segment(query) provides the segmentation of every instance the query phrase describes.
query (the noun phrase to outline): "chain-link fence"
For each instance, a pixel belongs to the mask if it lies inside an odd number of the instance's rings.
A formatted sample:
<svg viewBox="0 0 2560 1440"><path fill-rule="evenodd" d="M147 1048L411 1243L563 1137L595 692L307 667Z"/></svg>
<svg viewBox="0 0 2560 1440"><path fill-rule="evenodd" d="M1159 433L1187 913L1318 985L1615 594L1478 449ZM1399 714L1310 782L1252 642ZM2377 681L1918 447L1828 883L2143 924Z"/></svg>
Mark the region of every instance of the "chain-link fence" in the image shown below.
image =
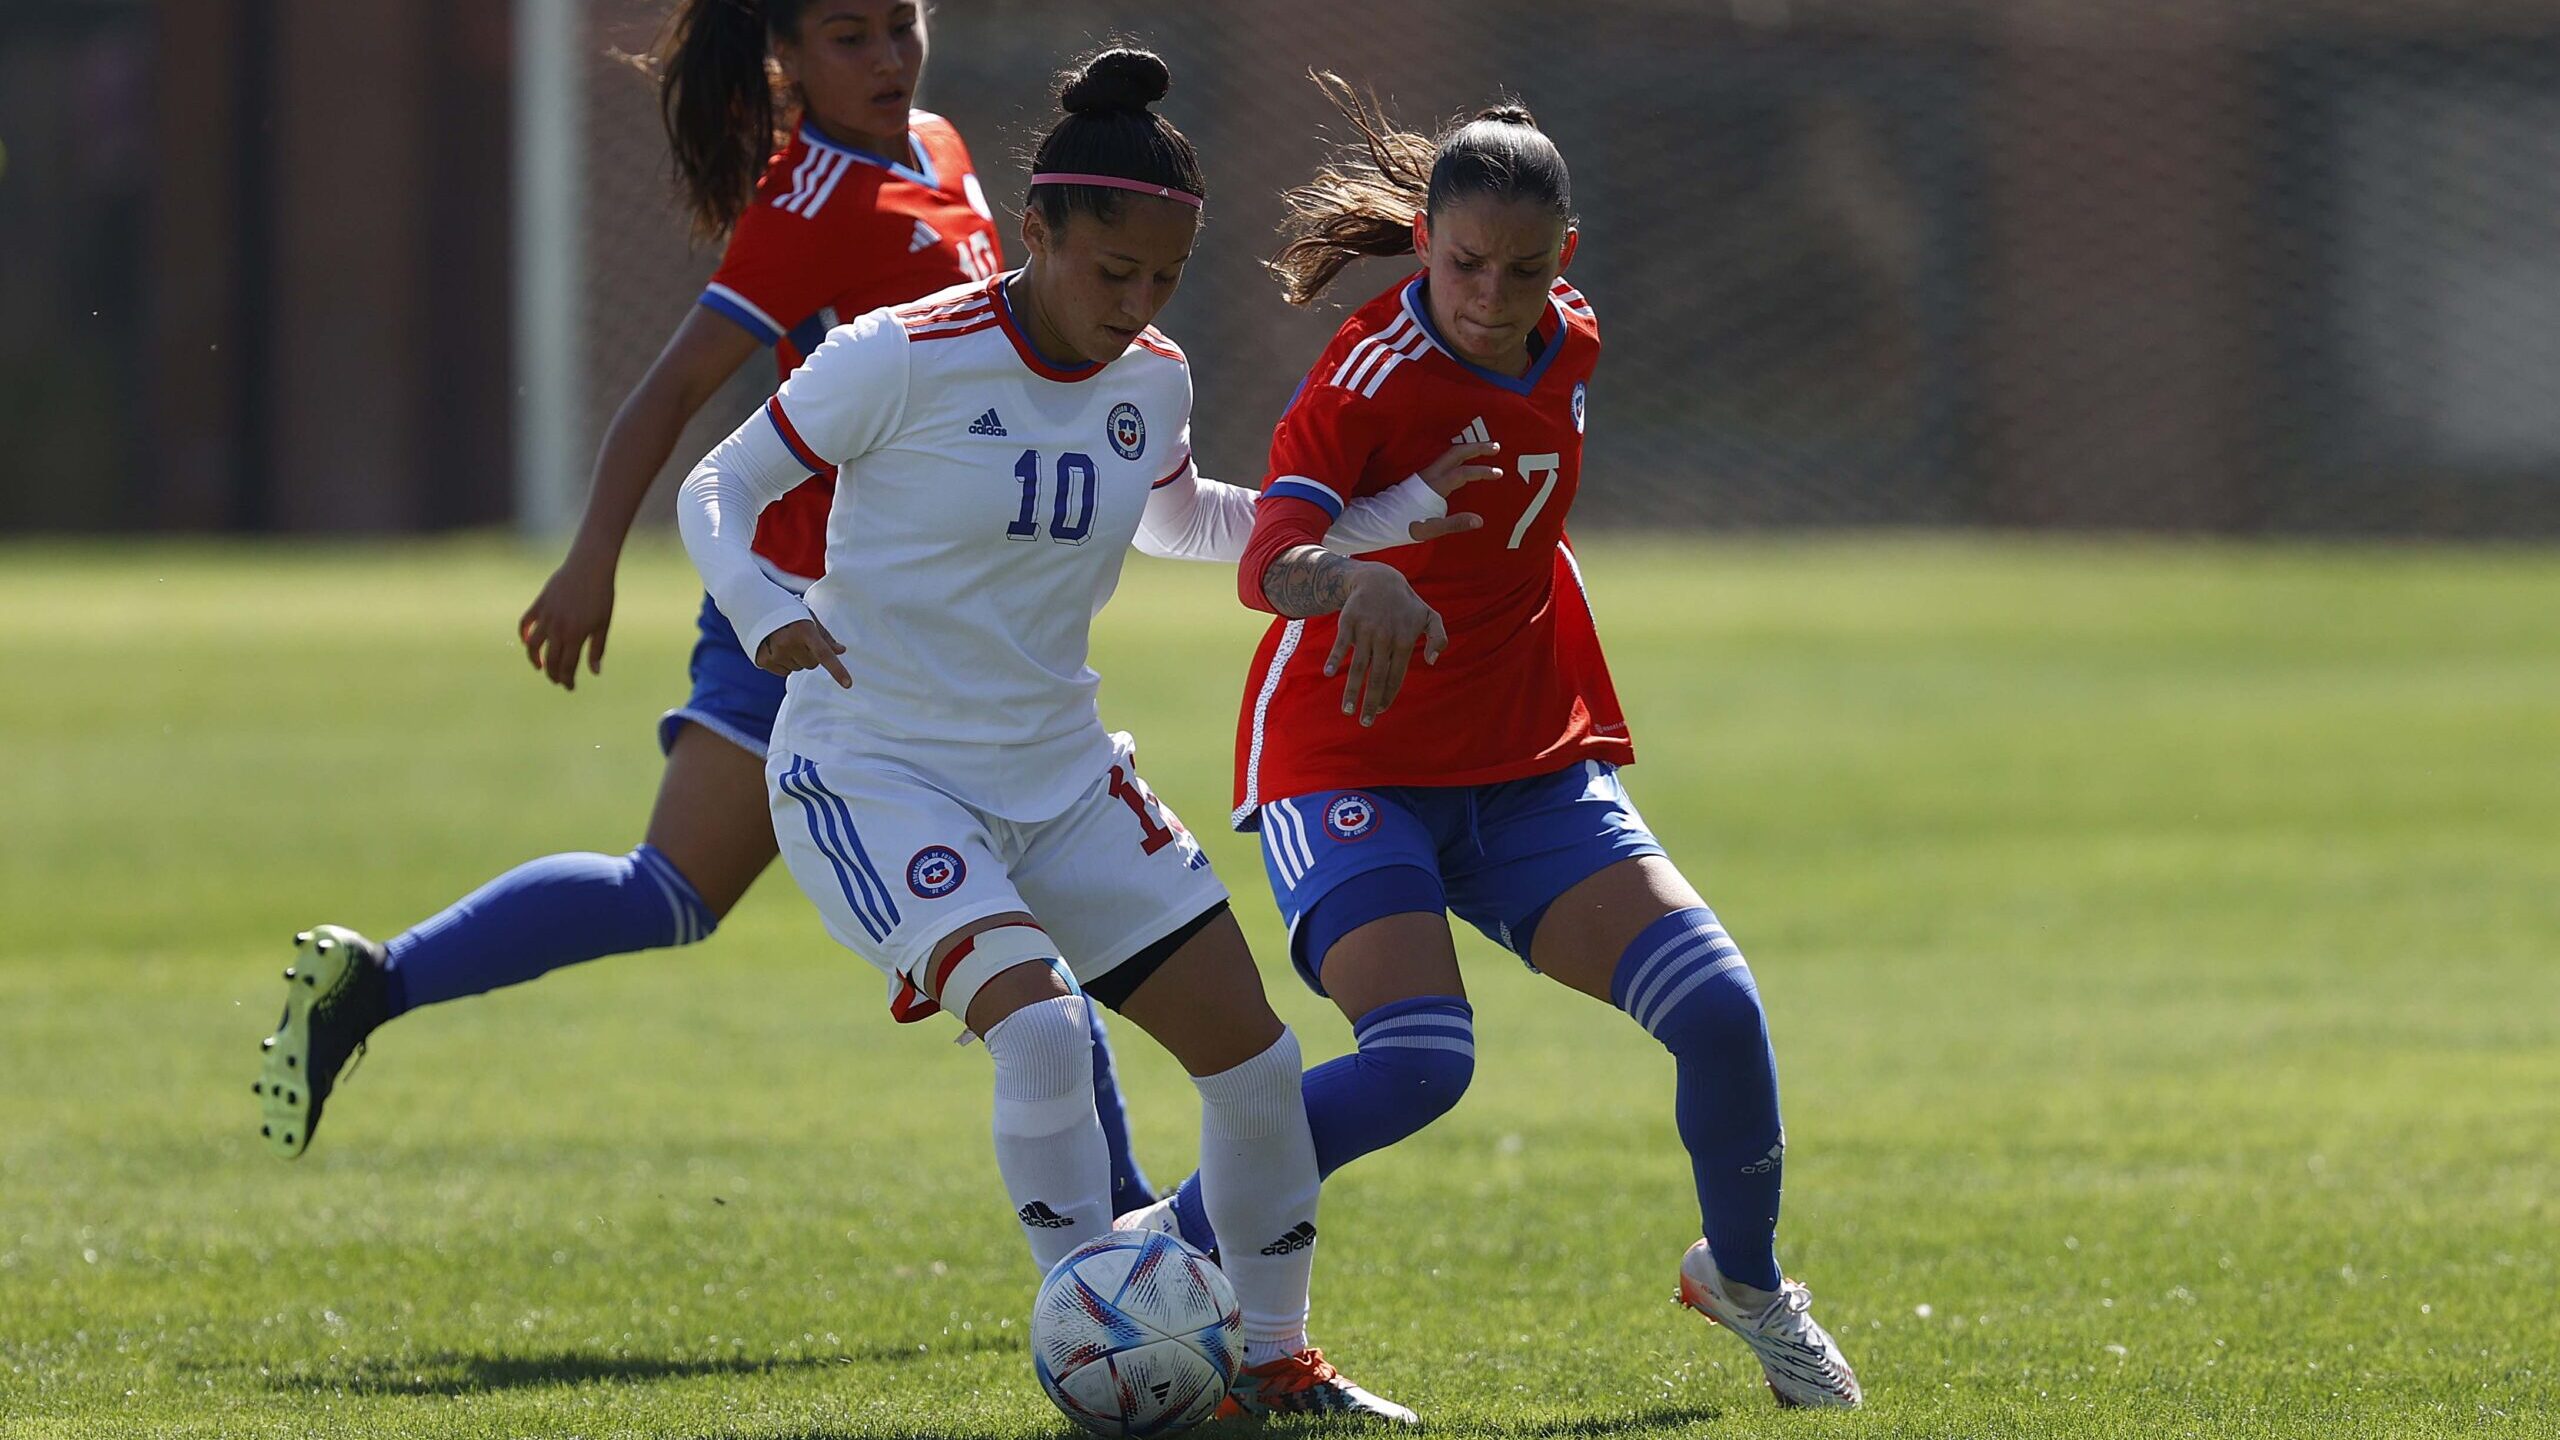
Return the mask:
<svg viewBox="0 0 2560 1440"><path fill-rule="evenodd" d="M2560 7L2549 0L2197 0L2157 7L2098 0L1604 0L1321 0L1140 6L1036 0L950 0L936 8L925 103L957 121L999 201L1019 202L1021 146L1047 121L1046 78L1062 61L1116 30L1161 50L1176 75L1165 109L1202 148L1213 192L1201 252L1164 323L1195 361L1200 449L1211 474L1256 481L1269 426L1341 312L1293 313L1263 273L1284 189L1318 161L1329 116L1302 72L1321 64L1377 89L1417 129L1507 92L1522 96L1568 154L1586 235L1573 274L1598 307L1608 348L1593 389L1584 524L1973 524L2492 534L2560 531ZM643 49L663 10L643 0L589 0L594 59L588 115L591 421L599 428L687 304L714 257L686 249L646 83L604 52ZM687 438L688 459L749 406L760 368ZM1355 304L1396 273L1374 261L1338 287Z"/></svg>

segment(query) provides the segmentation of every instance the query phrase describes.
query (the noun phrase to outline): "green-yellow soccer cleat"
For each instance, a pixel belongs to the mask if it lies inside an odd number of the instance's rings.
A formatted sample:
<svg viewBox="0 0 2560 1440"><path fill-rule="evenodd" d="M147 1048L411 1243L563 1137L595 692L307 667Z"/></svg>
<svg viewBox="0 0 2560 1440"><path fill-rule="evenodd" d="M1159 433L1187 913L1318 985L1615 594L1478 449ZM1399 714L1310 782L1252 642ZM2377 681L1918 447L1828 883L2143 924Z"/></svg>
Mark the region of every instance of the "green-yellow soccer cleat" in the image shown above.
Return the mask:
<svg viewBox="0 0 2560 1440"><path fill-rule="evenodd" d="M297 1158L308 1148L321 1118L324 1105L351 1058L361 1053L368 1036L389 1014L389 989L381 946L353 930L323 924L295 935L296 962L283 973L289 991L277 1031L264 1041L260 1074L252 1089L261 1102L262 1136L280 1158Z"/></svg>

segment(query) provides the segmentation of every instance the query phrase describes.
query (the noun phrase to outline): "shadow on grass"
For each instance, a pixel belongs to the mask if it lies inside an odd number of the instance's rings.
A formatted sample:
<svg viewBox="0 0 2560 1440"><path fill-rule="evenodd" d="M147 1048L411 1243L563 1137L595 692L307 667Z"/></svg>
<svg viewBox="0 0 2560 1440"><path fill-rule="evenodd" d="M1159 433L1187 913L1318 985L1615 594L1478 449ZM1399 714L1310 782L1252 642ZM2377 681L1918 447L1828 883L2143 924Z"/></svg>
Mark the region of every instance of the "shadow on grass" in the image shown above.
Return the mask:
<svg viewBox="0 0 2560 1440"><path fill-rule="evenodd" d="M817 1355L691 1357L564 1350L531 1354L432 1353L424 1356L365 1358L296 1373L271 1374L265 1381L269 1388L288 1392L343 1391L357 1394L455 1397L481 1393L602 1383L637 1383L717 1377L748 1378L852 1365L895 1365L955 1355L1019 1349L1019 1343L1008 1340L917 1348L886 1345L856 1347Z"/></svg>
<svg viewBox="0 0 2560 1440"><path fill-rule="evenodd" d="M1612 1437L1646 1435L1721 1419L1723 1409L1710 1405L1658 1406L1630 1414L1585 1418L1568 1417L1491 1426L1491 1433L1521 1440L1608 1440ZM765 1431L735 1431L706 1436L701 1440L964 1440L973 1432L965 1428L939 1428L929 1431L862 1428L859 1423L817 1430ZM1384 1433L1375 1423L1342 1417L1269 1420L1253 1427L1253 1434L1263 1440L1318 1440L1319 1436L1365 1437L1374 1440ZM1085 1432L1062 1424L1055 1433L1056 1440L1090 1440ZM1011 1437L1022 1433L1008 1425L1000 1432Z"/></svg>
<svg viewBox="0 0 2560 1440"><path fill-rule="evenodd" d="M1499 1426L1498 1433L1527 1440L1599 1440L1605 1437L1647 1434L1721 1419L1723 1408L1704 1404L1657 1406L1629 1414L1584 1418L1564 1417Z"/></svg>

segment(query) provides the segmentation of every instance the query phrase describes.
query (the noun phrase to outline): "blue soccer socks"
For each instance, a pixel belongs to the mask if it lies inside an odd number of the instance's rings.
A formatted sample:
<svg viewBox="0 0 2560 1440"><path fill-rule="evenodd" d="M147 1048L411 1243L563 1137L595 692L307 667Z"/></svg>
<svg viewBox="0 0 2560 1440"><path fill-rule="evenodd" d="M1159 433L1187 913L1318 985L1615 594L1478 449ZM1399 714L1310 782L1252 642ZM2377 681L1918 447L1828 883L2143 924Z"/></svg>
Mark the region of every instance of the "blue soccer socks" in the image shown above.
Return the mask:
<svg viewBox="0 0 2560 1440"><path fill-rule="evenodd" d="M1641 933L1622 956L1612 981L1611 999L1673 1053L1677 1067L1675 1110L1680 1137L1691 1155L1702 1214L1702 1230L1723 1273L1757 1289L1776 1290L1781 1284L1774 1249L1784 1153L1775 1064L1757 988L1741 954L1710 910L1699 906L1665 915Z"/></svg>
<svg viewBox="0 0 2560 1440"><path fill-rule="evenodd" d="M529 981L560 967L608 955L689 943L710 935L718 923L683 874L656 848L646 844L621 857L580 851L543 857L509 871L387 943L385 962L392 980L393 1013Z"/></svg>
<svg viewBox="0 0 2560 1440"><path fill-rule="evenodd" d="M1301 1082L1320 1175L1328 1176L1350 1161L1408 1138L1450 1110L1466 1090L1474 1068L1472 1010L1462 998L1429 995L1390 1003L1370 1011L1353 1024L1358 1050L1307 1071ZM1216 1248L1218 1242L1200 1200L1197 1174L1184 1181L1174 1197L1173 1210L1183 1238L1204 1251Z"/></svg>

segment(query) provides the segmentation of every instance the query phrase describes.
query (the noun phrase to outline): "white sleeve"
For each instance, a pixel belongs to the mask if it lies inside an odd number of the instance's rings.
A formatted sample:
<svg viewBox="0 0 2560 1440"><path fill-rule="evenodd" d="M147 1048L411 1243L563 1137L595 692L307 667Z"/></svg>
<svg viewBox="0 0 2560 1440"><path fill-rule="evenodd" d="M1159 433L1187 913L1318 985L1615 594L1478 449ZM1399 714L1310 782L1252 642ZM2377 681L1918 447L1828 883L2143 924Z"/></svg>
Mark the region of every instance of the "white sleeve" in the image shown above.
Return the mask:
<svg viewBox="0 0 2560 1440"><path fill-rule="evenodd" d="M1134 544L1141 552L1154 557L1235 563L1242 559L1251 534L1259 495L1253 490L1202 476L1188 457L1180 469L1156 485L1148 500ZM1324 545L1336 553L1357 554L1411 544L1410 524L1447 514L1445 500L1417 475L1377 495L1352 501L1326 535Z"/></svg>
<svg viewBox="0 0 2560 1440"><path fill-rule="evenodd" d="M756 520L763 509L815 474L826 473L876 447L892 432L906 404L907 354L905 333L883 310L837 328L762 408L702 459L678 491L678 531L707 589L751 657L771 633L810 614L801 598L773 580L757 562L752 549Z"/></svg>
<svg viewBox="0 0 2560 1440"><path fill-rule="evenodd" d="M1152 557L1236 563L1243 558L1254 523L1259 492L1201 476L1191 449L1191 384L1187 364L1181 370L1181 411L1174 452L1182 457L1175 470L1153 484L1134 541L1135 548ZM1444 500L1415 476L1374 497L1365 497L1347 506L1326 536L1326 547L1339 553L1354 554L1413 543L1408 527L1415 521L1447 514Z"/></svg>
<svg viewBox="0 0 2560 1440"><path fill-rule="evenodd" d="M1419 521L1441 518L1449 514L1445 499L1416 474L1377 494L1352 500L1328 530L1323 543L1328 550L1342 554L1359 554L1413 544L1409 526Z"/></svg>

